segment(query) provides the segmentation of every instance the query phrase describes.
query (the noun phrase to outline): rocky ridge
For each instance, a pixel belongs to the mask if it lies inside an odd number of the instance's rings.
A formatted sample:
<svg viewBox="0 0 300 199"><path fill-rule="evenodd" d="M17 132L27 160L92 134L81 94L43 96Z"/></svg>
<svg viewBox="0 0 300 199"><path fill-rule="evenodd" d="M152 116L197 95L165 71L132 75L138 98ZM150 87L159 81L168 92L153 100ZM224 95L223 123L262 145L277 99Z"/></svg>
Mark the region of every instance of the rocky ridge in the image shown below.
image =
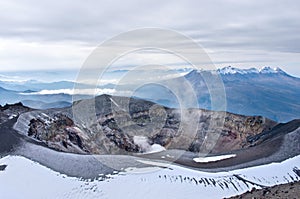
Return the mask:
<svg viewBox="0 0 300 199"><path fill-rule="evenodd" d="M25 106L21 103L17 103L12 105L7 104L3 106L0 105L0 124L1 124L15 117L17 117L21 114L32 110L34 110L30 108Z"/></svg>
<svg viewBox="0 0 300 199"><path fill-rule="evenodd" d="M262 199L283 198L296 199L299 197L300 193L300 181L296 182L278 185L271 187L260 189L252 189L251 191L247 191L247 192L241 195L237 196L231 197L231 199Z"/></svg>

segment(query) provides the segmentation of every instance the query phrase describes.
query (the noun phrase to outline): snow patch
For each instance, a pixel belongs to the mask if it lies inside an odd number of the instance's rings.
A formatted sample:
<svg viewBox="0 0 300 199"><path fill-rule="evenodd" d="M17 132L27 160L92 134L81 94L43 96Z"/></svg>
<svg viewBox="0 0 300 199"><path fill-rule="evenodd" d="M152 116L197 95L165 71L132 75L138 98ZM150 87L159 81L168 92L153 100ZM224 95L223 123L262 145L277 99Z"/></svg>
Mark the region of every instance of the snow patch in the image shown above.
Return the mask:
<svg viewBox="0 0 300 199"><path fill-rule="evenodd" d="M110 100L115 106L119 107L119 106L111 97Z"/></svg>
<svg viewBox="0 0 300 199"><path fill-rule="evenodd" d="M10 120L18 116L15 114L11 114L13 115L10 115L8 119Z"/></svg>
<svg viewBox="0 0 300 199"><path fill-rule="evenodd" d="M260 69L255 68L243 69L237 68L230 66L228 66L217 70L218 73L224 75L230 75L239 74L243 75L252 74L270 74L283 73L285 72L281 69L277 67L273 68L269 67L263 67Z"/></svg>
<svg viewBox="0 0 300 199"><path fill-rule="evenodd" d="M142 160L136 160L139 162L144 163L142 164L153 165L151 166L166 168L170 166L170 163L158 162L154 161Z"/></svg>
<svg viewBox="0 0 300 199"><path fill-rule="evenodd" d="M145 153L158 153L159 152L167 150L162 146L158 144L153 144L152 146L151 144L150 150Z"/></svg>
<svg viewBox="0 0 300 199"><path fill-rule="evenodd" d="M227 67L225 67L221 69L219 69L216 71L220 74L226 75L231 74L243 74L243 75L251 73L255 73L256 74L260 72L255 68L245 69L241 69L229 66Z"/></svg>
<svg viewBox="0 0 300 199"><path fill-rule="evenodd" d="M279 73L283 72L280 68L276 67L275 68L267 67L263 67L258 71L263 74L268 74Z"/></svg>
<svg viewBox="0 0 300 199"><path fill-rule="evenodd" d="M203 157L193 158L194 161L198 163L203 163L214 162L227 159L232 158L236 156L236 154L230 154L228 155L215 156L207 157Z"/></svg>

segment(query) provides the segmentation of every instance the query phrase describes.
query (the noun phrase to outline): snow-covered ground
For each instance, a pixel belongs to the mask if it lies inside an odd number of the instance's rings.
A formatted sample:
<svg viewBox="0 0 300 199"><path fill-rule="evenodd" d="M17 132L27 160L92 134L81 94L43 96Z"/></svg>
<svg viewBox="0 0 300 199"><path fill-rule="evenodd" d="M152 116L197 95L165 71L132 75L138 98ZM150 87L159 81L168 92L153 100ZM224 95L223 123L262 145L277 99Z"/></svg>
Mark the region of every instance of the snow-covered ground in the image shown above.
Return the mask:
<svg viewBox="0 0 300 199"><path fill-rule="evenodd" d="M221 198L235 195L245 192L253 187L259 188L259 185L270 186L283 183L300 180L298 176L292 171L296 167L300 168L300 156L289 159L283 162L226 172L213 173L197 171L173 165L165 165L169 167L164 169L159 167L162 163L158 164L152 161L143 161L150 166L144 169L128 168L123 172L101 177L95 180L85 180L73 177L69 177L53 171L39 164L21 156L6 156L0 160L0 165L7 165L6 169L0 172L0 194L1 198L11 199L20 198L52 198L88 198L107 198L111 199L122 198L138 199L143 198L147 199L158 198L170 199L193 198ZM253 184L247 182L247 180L253 182ZM241 180L242 177L246 181Z"/></svg>

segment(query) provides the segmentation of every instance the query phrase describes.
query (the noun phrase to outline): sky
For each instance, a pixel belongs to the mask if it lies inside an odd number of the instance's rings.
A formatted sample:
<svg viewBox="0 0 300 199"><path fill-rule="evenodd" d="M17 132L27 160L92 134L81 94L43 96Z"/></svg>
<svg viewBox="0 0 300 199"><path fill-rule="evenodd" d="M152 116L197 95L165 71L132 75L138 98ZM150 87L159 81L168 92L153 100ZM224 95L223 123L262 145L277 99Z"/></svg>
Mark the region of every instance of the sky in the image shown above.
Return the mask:
<svg viewBox="0 0 300 199"><path fill-rule="evenodd" d="M61 0L57 1L49 0L40 1L34 0L0 0L0 71L49 70L79 70L87 58L95 48L105 41L121 33L135 29L149 27L153 27L173 30L189 37L205 49L211 60L218 68L230 65L241 68L255 67L260 68L264 66L279 67L292 75L300 77L300 1L296 0L248 0L170 1L163 1L153 0L149 1L129 0L125 1L103 0L89 0L85 1L73 0ZM155 58L180 67L187 67L177 58L171 58L158 53L148 52L150 53L138 53L134 56L130 56L118 62L119 66L125 67L133 63L151 63Z"/></svg>

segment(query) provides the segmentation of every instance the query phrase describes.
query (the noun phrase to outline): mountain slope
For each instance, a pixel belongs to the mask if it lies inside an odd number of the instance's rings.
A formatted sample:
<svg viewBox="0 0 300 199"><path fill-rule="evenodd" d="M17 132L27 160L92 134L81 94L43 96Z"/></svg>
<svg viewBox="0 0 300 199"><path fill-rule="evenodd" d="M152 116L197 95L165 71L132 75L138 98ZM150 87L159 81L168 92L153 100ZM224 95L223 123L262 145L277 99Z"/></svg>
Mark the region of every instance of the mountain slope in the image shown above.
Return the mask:
<svg viewBox="0 0 300 199"><path fill-rule="evenodd" d="M22 82L14 81L0 81L0 87L2 87L9 90L12 90L20 92L28 90L36 91L47 90L52 90L69 89L73 89L74 87L74 82L70 81L66 81L48 82L42 82L33 80L29 80L27 81L20 81ZM89 88L90 86L83 84L77 84L77 87L85 88Z"/></svg>
<svg viewBox="0 0 300 199"><path fill-rule="evenodd" d="M273 70L269 68L265 68L259 71L252 69L244 70L229 67L218 70L218 71L223 81L225 89L227 102L227 111L239 114L250 115L261 115L280 122L284 122L300 118L300 93L300 79L290 76L282 71L281 69L277 69ZM201 71L193 71L186 75L187 80L191 82L200 100L200 105L203 99L208 107L203 108L210 108L209 105L210 100L208 95L203 93L205 83L202 77L205 73Z"/></svg>
<svg viewBox="0 0 300 199"><path fill-rule="evenodd" d="M287 74L279 68L272 69L268 67L263 68L259 70L254 68L248 69L240 69L232 67L225 67L216 71L220 77L225 88L219 88L224 90L226 97L226 108L223 110L234 113L245 115L260 115L269 118L278 122L287 122L291 120L300 118L300 79ZM197 96L200 108L212 110L211 103L211 97L205 79L210 77L215 71L194 70L184 76L184 77L192 86L194 91ZM152 86L151 89L142 88L135 93L135 96L141 98L146 99L165 106L174 107L178 107L178 102L172 93L166 92L166 88L162 86ZM183 81L182 77L177 79L173 79L174 82L178 81L179 83Z"/></svg>
<svg viewBox="0 0 300 199"><path fill-rule="evenodd" d="M76 97L76 99L84 99L92 97L88 95L79 94L77 95L63 94L65 93L49 94L41 94L31 91L33 90L28 90L20 92L12 90L5 89L1 87L0 88L0 105L11 104L22 102L25 105L32 108L39 109L59 108L71 106L73 98L74 97Z"/></svg>

